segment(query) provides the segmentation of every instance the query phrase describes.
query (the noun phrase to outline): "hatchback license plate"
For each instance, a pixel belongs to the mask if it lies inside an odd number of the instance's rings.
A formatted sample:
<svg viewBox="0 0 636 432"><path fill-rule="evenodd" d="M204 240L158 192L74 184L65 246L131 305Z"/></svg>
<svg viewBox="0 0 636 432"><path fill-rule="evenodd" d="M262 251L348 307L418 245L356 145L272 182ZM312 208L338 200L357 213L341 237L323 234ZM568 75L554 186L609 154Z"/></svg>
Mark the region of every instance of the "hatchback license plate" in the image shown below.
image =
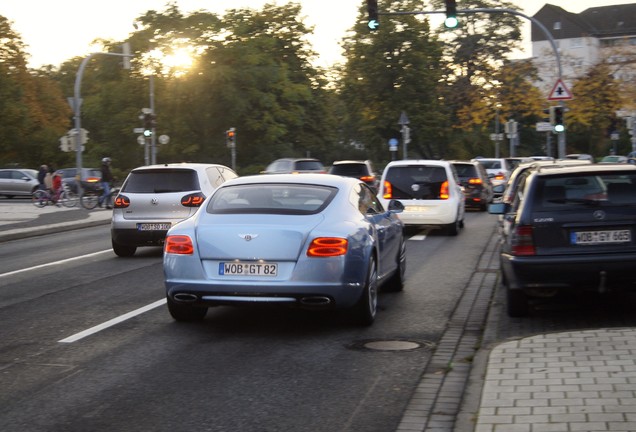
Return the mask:
<svg viewBox="0 0 636 432"><path fill-rule="evenodd" d="M223 262L219 263L219 275L232 276L277 276L278 263L240 262L234 261L232 262Z"/></svg>
<svg viewBox="0 0 636 432"><path fill-rule="evenodd" d="M631 241L631 230L606 230L604 231L596 231L574 232L571 233L571 244L580 245L613 244L618 243L626 243Z"/></svg>
<svg viewBox="0 0 636 432"><path fill-rule="evenodd" d="M170 229L171 225L170 223L139 223L136 228L140 231L166 231Z"/></svg>

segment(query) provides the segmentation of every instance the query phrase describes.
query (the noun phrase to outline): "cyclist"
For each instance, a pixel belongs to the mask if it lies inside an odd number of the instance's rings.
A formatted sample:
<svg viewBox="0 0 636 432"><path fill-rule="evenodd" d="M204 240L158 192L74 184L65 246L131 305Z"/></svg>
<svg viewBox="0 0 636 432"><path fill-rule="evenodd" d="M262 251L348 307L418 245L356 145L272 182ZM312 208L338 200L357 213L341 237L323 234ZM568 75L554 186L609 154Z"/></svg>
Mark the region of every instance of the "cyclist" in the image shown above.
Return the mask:
<svg viewBox="0 0 636 432"><path fill-rule="evenodd" d="M101 178L100 182L103 189L103 194L99 197L98 201L98 205L101 209L103 203L107 199L110 194L110 184L113 180L113 176L110 169L111 158L107 157L102 158L101 173ZM106 202L106 209L113 209L109 202Z"/></svg>
<svg viewBox="0 0 636 432"><path fill-rule="evenodd" d="M53 174L52 181L52 201L59 207L60 205L59 200L61 193L63 189L62 184L62 175L58 170Z"/></svg>

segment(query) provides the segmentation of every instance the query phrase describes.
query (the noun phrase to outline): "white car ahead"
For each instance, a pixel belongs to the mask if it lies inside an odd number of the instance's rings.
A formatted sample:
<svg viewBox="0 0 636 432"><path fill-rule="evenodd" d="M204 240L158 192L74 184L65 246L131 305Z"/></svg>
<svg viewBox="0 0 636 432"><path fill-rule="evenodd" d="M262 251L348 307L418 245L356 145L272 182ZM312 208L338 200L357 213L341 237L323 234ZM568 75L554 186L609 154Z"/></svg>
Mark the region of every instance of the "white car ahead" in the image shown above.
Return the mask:
<svg viewBox="0 0 636 432"><path fill-rule="evenodd" d="M459 231L464 225L465 203L464 195L454 166L449 161L429 160L403 160L390 162L384 170L380 184L379 200L386 206L390 200L398 200L405 206L404 211L398 215L406 226L423 226L444 229L449 235L457 235Z"/></svg>

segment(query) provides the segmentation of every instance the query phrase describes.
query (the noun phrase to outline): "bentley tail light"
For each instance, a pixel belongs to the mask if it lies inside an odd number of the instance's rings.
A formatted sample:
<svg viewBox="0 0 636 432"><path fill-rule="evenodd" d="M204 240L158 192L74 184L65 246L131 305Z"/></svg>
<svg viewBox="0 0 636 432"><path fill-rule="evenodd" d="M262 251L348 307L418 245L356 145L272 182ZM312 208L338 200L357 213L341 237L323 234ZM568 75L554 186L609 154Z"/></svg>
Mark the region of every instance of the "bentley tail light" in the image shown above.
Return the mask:
<svg viewBox="0 0 636 432"><path fill-rule="evenodd" d="M444 200L449 198L449 185L448 181L444 181L441 185L440 190L440 196L439 194L440 199L444 199Z"/></svg>
<svg viewBox="0 0 636 432"><path fill-rule="evenodd" d="M385 180L383 185L384 191L383 198L386 199L391 199L392 197L392 187L391 183Z"/></svg>
<svg viewBox="0 0 636 432"><path fill-rule="evenodd" d="M195 193L187 195L181 198L181 205L185 206L186 207L200 207L204 201L205 197L202 193L198 192L199 193Z"/></svg>
<svg viewBox="0 0 636 432"><path fill-rule="evenodd" d="M114 202L114 208L125 208L129 207L130 203L130 199L126 196L119 194L116 198Z"/></svg>
<svg viewBox="0 0 636 432"><path fill-rule="evenodd" d="M528 225L519 225L515 230L511 238L511 254L518 256L527 256L536 254L533 238L533 227Z"/></svg>
<svg viewBox="0 0 636 432"><path fill-rule="evenodd" d="M164 250L165 253L187 255L193 255L193 245L192 241L189 236L181 235L171 235L166 237L165 241Z"/></svg>
<svg viewBox="0 0 636 432"><path fill-rule="evenodd" d="M348 240L344 238L320 237L312 241L307 251L307 256L314 257L332 257L346 254L348 246Z"/></svg>

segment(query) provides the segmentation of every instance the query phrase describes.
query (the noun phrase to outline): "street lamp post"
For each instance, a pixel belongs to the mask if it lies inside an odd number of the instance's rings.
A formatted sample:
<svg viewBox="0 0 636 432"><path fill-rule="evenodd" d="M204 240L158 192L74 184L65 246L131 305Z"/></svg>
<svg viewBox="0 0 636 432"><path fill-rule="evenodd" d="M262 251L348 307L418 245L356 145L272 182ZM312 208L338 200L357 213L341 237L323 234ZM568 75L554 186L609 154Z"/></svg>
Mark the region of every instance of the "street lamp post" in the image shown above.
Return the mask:
<svg viewBox="0 0 636 432"><path fill-rule="evenodd" d="M80 199L83 193L83 189L81 184L82 176L82 145L81 122L81 83L86 66L88 62L93 56L98 54L123 57L125 60L130 58L131 54L124 49L125 53L107 53L101 52L91 53L82 60L76 76L74 87L74 96L72 100L72 107L74 114L75 137L76 151L76 161L78 180L77 184L78 188L78 192Z"/></svg>

